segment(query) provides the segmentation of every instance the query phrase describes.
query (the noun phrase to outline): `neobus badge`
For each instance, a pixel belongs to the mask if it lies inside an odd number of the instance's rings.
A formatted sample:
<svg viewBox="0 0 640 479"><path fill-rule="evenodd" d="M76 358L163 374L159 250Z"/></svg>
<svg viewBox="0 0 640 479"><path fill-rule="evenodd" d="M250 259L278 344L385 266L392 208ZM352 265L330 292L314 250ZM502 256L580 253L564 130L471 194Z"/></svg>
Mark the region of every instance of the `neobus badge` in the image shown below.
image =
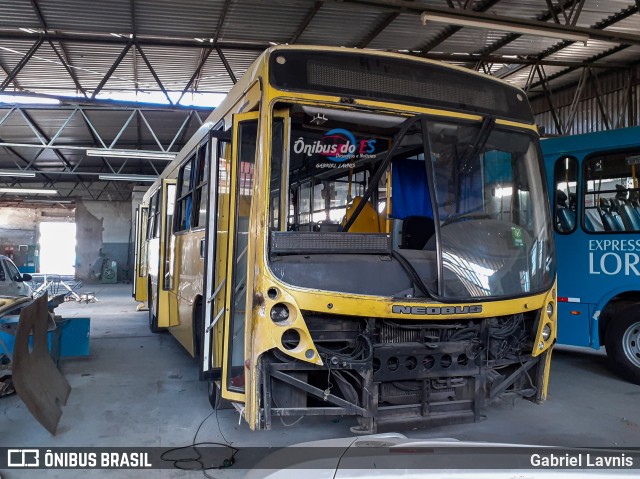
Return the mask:
<svg viewBox="0 0 640 479"><path fill-rule="evenodd" d="M483 309L482 305L462 306L432 307L416 306L392 305L392 312L396 314L428 315L440 315L463 314L481 313Z"/></svg>

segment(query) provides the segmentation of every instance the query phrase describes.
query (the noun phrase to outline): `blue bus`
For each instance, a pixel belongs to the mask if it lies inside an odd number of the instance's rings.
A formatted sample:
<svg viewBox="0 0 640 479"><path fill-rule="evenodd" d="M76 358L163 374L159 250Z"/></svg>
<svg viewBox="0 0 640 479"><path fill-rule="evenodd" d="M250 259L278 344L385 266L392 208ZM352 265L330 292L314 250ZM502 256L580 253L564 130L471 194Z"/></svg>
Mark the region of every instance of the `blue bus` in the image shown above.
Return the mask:
<svg viewBox="0 0 640 479"><path fill-rule="evenodd" d="M605 346L609 363L615 372L630 381L640 385L640 190L639 186L640 166L640 127L622 129L573 136L544 139L542 143L553 212L558 274L558 344L588 346L596 349Z"/></svg>

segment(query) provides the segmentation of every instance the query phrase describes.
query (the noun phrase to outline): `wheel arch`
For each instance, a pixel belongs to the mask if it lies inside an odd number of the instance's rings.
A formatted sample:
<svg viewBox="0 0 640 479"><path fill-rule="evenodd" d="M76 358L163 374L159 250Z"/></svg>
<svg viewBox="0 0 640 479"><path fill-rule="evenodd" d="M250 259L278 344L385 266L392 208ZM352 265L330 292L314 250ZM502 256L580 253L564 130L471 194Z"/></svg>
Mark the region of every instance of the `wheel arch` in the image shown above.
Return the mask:
<svg viewBox="0 0 640 479"><path fill-rule="evenodd" d="M194 355L196 358L199 354L200 345L197 331L199 326L198 322L199 320L198 313L199 307L202 314L203 301L203 297L201 294L197 294L194 299L191 312L192 322L192 338L194 346Z"/></svg>
<svg viewBox="0 0 640 479"><path fill-rule="evenodd" d="M600 345L604 345L606 341L607 327L614 321L616 316L622 311L634 303L640 303L640 290L634 289L626 290L616 291L608 295L596 305L595 312L601 311L598 320L598 341Z"/></svg>

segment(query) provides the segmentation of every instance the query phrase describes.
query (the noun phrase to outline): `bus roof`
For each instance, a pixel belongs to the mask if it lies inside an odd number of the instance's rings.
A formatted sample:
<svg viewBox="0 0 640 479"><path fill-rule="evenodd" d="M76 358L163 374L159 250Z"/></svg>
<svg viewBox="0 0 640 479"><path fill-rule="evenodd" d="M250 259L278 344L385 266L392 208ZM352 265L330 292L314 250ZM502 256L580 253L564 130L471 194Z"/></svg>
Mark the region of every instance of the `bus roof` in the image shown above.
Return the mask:
<svg viewBox="0 0 640 479"><path fill-rule="evenodd" d="M622 148L629 146L640 144L640 126L634 127L576 135L542 139L541 143L542 149L545 155L555 155L574 152L606 150L614 148Z"/></svg>

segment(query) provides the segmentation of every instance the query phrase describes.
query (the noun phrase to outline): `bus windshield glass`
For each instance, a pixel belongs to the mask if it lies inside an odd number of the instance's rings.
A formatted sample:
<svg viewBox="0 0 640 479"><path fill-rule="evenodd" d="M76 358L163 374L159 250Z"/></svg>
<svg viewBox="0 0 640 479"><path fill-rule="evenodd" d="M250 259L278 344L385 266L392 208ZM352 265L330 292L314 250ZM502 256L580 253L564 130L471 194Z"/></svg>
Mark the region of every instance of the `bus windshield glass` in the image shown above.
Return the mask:
<svg viewBox="0 0 640 479"><path fill-rule="evenodd" d="M460 300L514 297L538 293L549 287L555 273L552 261L552 241L536 136L496 126L493 121L467 121L439 120L432 117L404 117L356 111L321 108L304 105L288 105L288 122L274 117L270 186L270 262L273 272L285 282L299 286L339 292L407 298L429 297L441 300Z"/></svg>

